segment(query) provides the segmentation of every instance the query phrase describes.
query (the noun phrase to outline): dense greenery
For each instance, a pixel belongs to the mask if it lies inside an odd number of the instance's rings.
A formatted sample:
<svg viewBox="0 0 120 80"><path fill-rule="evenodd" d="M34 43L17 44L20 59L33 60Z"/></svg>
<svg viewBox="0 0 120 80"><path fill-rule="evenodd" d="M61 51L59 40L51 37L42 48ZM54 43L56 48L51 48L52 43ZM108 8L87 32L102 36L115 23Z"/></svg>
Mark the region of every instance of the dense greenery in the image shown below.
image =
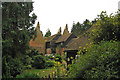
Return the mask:
<svg viewBox="0 0 120 80"><path fill-rule="evenodd" d="M34 30L33 24L35 23L36 15L34 13L30 16L28 15L32 12L33 8L32 3L20 3L10 2L8 3L2 3L2 22L3 20L2 25L2 37L3 41L2 39L3 49L3 56L8 54L12 56L13 57L15 57L17 53L18 54L20 53L25 54L27 49L29 48L28 43L34 32L33 28Z"/></svg>
<svg viewBox="0 0 120 80"><path fill-rule="evenodd" d="M45 66L46 61L44 57L45 56L39 55L35 56L33 58L34 61L33 66L34 67L38 69L42 69L46 67Z"/></svg>
<svg viewBox="0 0 120 80"><path fill-rule="evenodd" d="M26 69L30 69L34 68L39 69L43 69L54 66L55 61L60 64L56 64L59 65L62 63L62 58L60 55L55 55L55 59L53 56L43 56L38 53L38 51L29 47L29 42L32 37L32 35L36 33L33 26L37 17L34 13L30 14L33 10L32 2L24 3L23 2L19 3L15 2L11 2L7 3L3 2L2 5L2 53L3 51L2 58L2 74L3 78L36 78L40 77L36 74L30 73L20 74ZM71 67L69 68L68 75L69 78L73 78L92 79L102 79L106 80L112 79L116 79L120 78L120 51L120 14L111 14L108 16L106 12L103 11L94 21L90 22L90 21L86 19L81 25L78 21L78 23L73 23L73 26L71 32L77 36L79 36L89 29L89 28L93 27L93 30L89 32L88 36L92 42L94 44L87 45L89 46L85 49L81 49L78 53L79 54L80 52L80 57L75 64L70 65ZM51 36L51 33L49 28L45 35L45 37L47 37ZM60 49L59 46L56 48ZM59 72L60 72L58 68L57 70ZM58 54L60 53L59 49ZM66 59L64 56L63 58ZM85 54L82 53L84 52Z"/></svg>
<svg viewBox="0 0 120 80"><path fill-rule="evenodd" d="M45 37L47 37L51 36L51 34L50 29L48 29L45 35Z"/></svg>
<svg viewBox="0 0 120 80"><path fill-rule="evenodd" d="M90 34L90 37L93 42L97 43L101 41L102 40L106 41L115 40L120 41L120 14L113 14L115 15L111 14L108 16L106 12L102 11L100 15L98 15L97 22L95 25L92 25L96 28L92 30Z"/></svg>
<svg viewBox="0 0 120 80"><path fill-rule="evenodd" d="M21 60L20 58L25 55L27 55L27 53L29 49L29 40L31 39L32 35L33 34L35 33L33 25L34 24L36 19L36 15L34 13L30 15L30 14L33 10L32 2L27 2L29 3L23 2L19 2L21 3L15 2L3 2L2 5L2 46L3 44L2 49L2 51L3 55L2 53L3 61L4 61L2 67L3 68L2 70L3 74L2 72L3 77L9 78L11 76L15 77L16 75L21 73L23 71L22 64L24 64L25 63L21 62Z"/></svg>
<svg viewBox="0 0 120 80"><path fill-rule="evenodd" d="M16 76L16 78L39 78L39 76L37 74L28 72L26 72L22 74Z"/></svg>
<svg viewBox="0 0 120 80"><path fill-rule="evenodd" d="M2 66L3 66L2 72L6 75L3 75L3 79L5 77L15 77L16 75L21 73L23 69L23 63L17 58L12 58L12 57L8 55L9 56L5 56L1 59L3 59L2 64L3 62Z"/></svg>
<svg viewBox="0 0 120 80"><path fill-rule="evenodd" d="M54 62L56 61L46 61L46 66L45 64L46 69L48 67L53 67L54 66Z"/></svg>
<svg viewBox="0 0 120 80"><path fill-rule="evenodd" d="M92 47L88 48L86 54L81 55L80 59L79 57L79 63L78 61L75 65L74 63L70 69L70 72L69 77L76 78L80 78L89 79L87 80L92 79L105 79L116 78L120 78L120 74L119 76L120 70L119 72L120 66L119 68L120 64L120 55L119 57L120 53L119 51L120 47L119 47L120 42L116 42L112 41L111 42L107 41L108 42L102 41L98 44L100 45L96 44L92 45Z"/></svg>
<svg viewBox="0 0 120 80"><path fill-rule="evenodd" d="M60 61L58 62L62 63L62 57L60 55L56 55L55 57L55 61Z"/></svg>
<svg viewBox="0 0 120 80"><path fill-rule="evenodd" d="M77 63L71 65L73 66L71 68L70 66L69 77L74 78L81 78L86 80L93 79L107 80L114 79L114 80L120 78L120 60L120 42L120 24L119 19L120 21L120 15L118 14L108 16L106 13L107 12L103 12L98 16L100 17L96 18L97 22L92 26L93 28L93 30L91 31L89 36L92 42L91 43L86 49L86 53L81 55ZM82 48L78 53L78 54L82 52Z"/></svg>

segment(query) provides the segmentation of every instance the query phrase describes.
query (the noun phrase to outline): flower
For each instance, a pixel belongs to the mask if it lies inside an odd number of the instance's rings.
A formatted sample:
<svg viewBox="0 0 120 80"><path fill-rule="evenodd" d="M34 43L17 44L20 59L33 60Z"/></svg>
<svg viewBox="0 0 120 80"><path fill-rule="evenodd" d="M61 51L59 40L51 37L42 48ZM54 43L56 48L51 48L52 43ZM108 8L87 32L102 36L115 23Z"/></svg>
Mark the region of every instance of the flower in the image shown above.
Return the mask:
<svg viewBox="0 0 120 80"><path fill-rule="evenodd" d="M57 60L59 60L59 58L54 59Z"/></svg>
<svg viewBox="0 0 120 80"><path fill-rule="evenodd" d="M72 59L73 59L73 57L69 57Z"/></svg>
<svg viewBox="0 0 120 80"><path fill-rule="evenodd" d="M78 48L83 48L81 46Z"/></svg>

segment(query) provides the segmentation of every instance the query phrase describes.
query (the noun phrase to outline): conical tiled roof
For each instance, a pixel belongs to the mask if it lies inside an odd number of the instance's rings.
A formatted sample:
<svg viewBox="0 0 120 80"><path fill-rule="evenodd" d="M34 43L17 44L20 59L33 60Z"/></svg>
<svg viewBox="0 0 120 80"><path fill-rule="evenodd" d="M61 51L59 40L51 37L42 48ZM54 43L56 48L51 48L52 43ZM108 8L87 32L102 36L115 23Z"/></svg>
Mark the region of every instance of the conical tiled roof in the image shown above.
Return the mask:
<svg viewBox="0 0 120 80"><path fill-rule="evenodd" d="M62 31L61 30L61 26L58 31L58 33L62 34L61 33Z"/></svg>
<svg viewBox="0 0 120 80"><path fill-rule="evenodd" d="M31 39L29 43L29 45L36 49L41 53L44 53L44 49L45 45L44 47L45 43L44 39L40 30L40 26L38 21L36 28L34 29L37 31L37 35L35 39Z"/></svg>
<svg viewBox="0 0 120 80"><path fill-rule="evenodd" d="M64 35L68 34L69 33L68 29L68 25L66 24L63 34Z"/></svg>

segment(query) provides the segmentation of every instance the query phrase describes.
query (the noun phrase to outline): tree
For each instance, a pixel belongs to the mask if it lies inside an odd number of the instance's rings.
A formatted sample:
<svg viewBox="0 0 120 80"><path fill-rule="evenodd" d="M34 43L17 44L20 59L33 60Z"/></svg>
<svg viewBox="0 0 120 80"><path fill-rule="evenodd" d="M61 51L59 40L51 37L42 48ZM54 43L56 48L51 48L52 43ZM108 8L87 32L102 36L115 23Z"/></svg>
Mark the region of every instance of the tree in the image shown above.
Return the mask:
<svg viewBox="0 0 120 80"><path fill-rule="evenodd" d="M117 56L120 54L119 50L120 48L119 46L120 42L116 41L102 41L98 44L94 44L90 47L87 48L87 50L86 54L81 54L81 55L78 62L72 65L72 68L71 66L69 77L72 78L84 78L85 80L94 79L107 80L111 80L112 78L120 78L120 74L119 76L120 70L119 72L120 66L119 68L120 64L120 56ZM117 79L113 79L115 80Z"/></svg>
<svg viewBox="0 0 120 80"><path fill-rule="evenodd" d="M71 31L74 35L78 36L85 32L87 30L92 26L92 24L87 18L81 25L78 21L76 24L73 22L73 26L71 30ZM90 23L91 23L91 24L90 25Z"/></svg>
<svg viewBox="0 0 120 80"><path fill-rule="evenodd" d="M110 14L109 17L105 11L102 11L100 15L98 15L97 21L95 25L94 24L95 29L92 30L90 34L90 36L91 40L95 42L96 43L100 42L102 40L106 41L115 40L120 41L120 23L119 18L120 20L120 15L118 14L114 14L116 15Z"/></svg>
<svg viewBox="0 0 120 80"><path fill-rule="evenodd" d="M3 55L1 56L6 57L5 59L9 58L7 57L8 55L12 57L13 59L17 57L17 55L22 54L24 54L24 56L29 48L29 41L31 37L32 39L32 35L35 33L33 25L35 22L37 16L33 13L32 13L31 17L30 14L33 10L32 2L8 2L10 3L6 2L3 2L2 5L2 22L3 20L2 25L2 43L3 47L2 45ZM6 70L5 66L1 67L3 68L3 75L7 75L4 73L8 73L10 72L5 72ZM11 64L9 64L10 63L8 59L6 62L6 63L10 65L9 66L9 68ZM11 76L13 76L12 73ZM13 67L15 66L14 64Z"/></svg>
<svg viewBox="0 0 120 80"><path fill-rule="evenodd" d="M50 29L48 29L45 35L45 37L47 37L51 36L51 34Z"/></svg>
<svg viewBox="0 0 120 80"><path fill-rule="evenodd" d="M34 34L34 30L33 23L34 25L36 18L36 16L33 12L32 16L29 16L29 15L32 11L33 9L32 2L26 3L21 2L23 3L11 2L9 3L2 3L2 13L3 11L2 17L3 15L2 20L3 20L2 27L2 31L3 35L2 33L3 43L3 53L7 54L11 54L13 57L15 54L16 53L25 53L26 49L29 47L28 44L29 41L32 36L33 32ZM11 50L9 51L6 50Z"/></svg>
<svg viewBox="0 0 120 80"><path fill-rule="evenodd" d="M82 29L82 23L81 25L78 21L77 24L73 23L73 27L72 27L71 31L74 35L79 36L83 30L82 31L83 27Z"/></svg>

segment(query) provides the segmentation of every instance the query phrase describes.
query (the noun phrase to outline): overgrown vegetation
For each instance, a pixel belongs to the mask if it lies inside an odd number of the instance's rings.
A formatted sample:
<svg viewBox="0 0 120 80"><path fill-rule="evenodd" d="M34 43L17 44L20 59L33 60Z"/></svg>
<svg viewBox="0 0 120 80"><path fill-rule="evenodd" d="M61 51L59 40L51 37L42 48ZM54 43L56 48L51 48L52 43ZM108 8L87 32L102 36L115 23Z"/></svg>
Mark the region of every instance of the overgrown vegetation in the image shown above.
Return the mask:
<svg viewBox="0 0 120 80"><path fill-rule="evenodd" d="M36 33L33 26L37 17L34 13L30 16L30 14L33 10L33 7L31 2L27 3L23 3L23 2L19 3L11 2L7 3L3 2L2 5L2 18L3 22L2 23L2 48L3 52L2 59L2 77L5 78L36 78L40 77L36 74L27 72L28 73L21 74L24 70L29 69L45 69L49 67L53 67L56 60L57 73L58 79L60 76L60 68L62 61L62 57L60 56L61 52L60 50L61 46L57 47L59 55L55 55L55 57L51 56L43 56L38 53L38 51L29 47L29 42L32 37L32 35ZM91 28L92 25L93 29L93 30L89 32L88 36L92 42L92 44L88 45L88 47L84 49L79 49L81 50L77 53L81 56L80 57L77 61L77 62L73 61L74 64L70 65L69 70L66 75L70 78L80 78L88 80L91 79L101 79L105 80L116 79L120 78L120 50L120 14L116 13L115 15L111 14L108 16L106 12L103 11L95 20L91 22L86 19L81 25L79 22L75 24L74 22L71 32L77 36L81 35L82 34L86 31ZM50 30L48 29L45 36L46 37L50 36L51 34ZM66 53L63 58L67 61L66 55ZM72 56L71 59L73 58ZM65 62L64 65L65 67Z"/></svg>
<svg viewBox="0 0 120 80"><path fill-rule="evenodd" d="M119 46L120 42L116 42L112 41L111 42L107 41L108 42L102 41L98 44L100 45L96 44L92 45L92 47L87 49L87 50L86 54L81 54L80 59L79 57L79 62L72 65L71 69L70 67L70 72L69 77L76 78L82 78L90 80L88 79L92 78L91 79L95 78L96 80L96 78L99 79L107 79L115 77L117 78L120 77L119 75L120 63L119 65L120 59L119 61L120 56L117 56L120 54L119 49L120 49Z"/></svg>
<svg viewBox="0 0 120 80"><path fill-rule="evenodd" d="M37 74L28 72L26 72L22 74L16 76L16 78L39 78L39 76Z"/></svg>
<svg viewBox="0 0 120 80"><path fill-rule="evenodd" d="M92 44L89 45L86 49L86 50L85 54L82 54L81 51L82 53L81 48L79 52L78 51L78 55L80 52L81 54L81 55L77 63L73 64L69 71L68 77L73 78L81 78L87 80L92 79L109 80L114 79L119 79L120 77L120 66L120 50L120 36L119 38L120 32L120 14L116 13L118 14L112 15L112 13L109 17L104 11L95 19L97 20L96 24L92 25L94 26L94 29L90 32L89 36Z"/></svg>
<svg viewBox="0 0 120 80"><path fill-rule="evenodd" d="M21 57L25 57L26 56L28 51L30 50L29 45L29 41L31 37L32 39L32 35L35 33L33 25L34 24L36 19L36 15L34 13L30 15L29 15L33 10L32 2L27 3L25 2L19 2L21 3L15 2L2 2L2 22L3 20L2 25L2 56L3 62L2 67L3 69L2 74L3 78L16 77L16 75L21 73L21 72L25 69L23 68L24 64L26 65L30 63L26 61L25 63L22 62Z"/></svg>
<svg viewBox="0 0 120 80"><path fill-rule="evenodd" d="M104 11L102 11L100 15L99 14L97 19L96 17L97 23L94 25L92 25L96 28L94 29L90 32L90 36L89 34L91 40L95 43L99 43L101 40L108 41L112 40L119 41L120 41L120 14L116 13L117 14L113 14L107 15L108 14Z"/></svg>

